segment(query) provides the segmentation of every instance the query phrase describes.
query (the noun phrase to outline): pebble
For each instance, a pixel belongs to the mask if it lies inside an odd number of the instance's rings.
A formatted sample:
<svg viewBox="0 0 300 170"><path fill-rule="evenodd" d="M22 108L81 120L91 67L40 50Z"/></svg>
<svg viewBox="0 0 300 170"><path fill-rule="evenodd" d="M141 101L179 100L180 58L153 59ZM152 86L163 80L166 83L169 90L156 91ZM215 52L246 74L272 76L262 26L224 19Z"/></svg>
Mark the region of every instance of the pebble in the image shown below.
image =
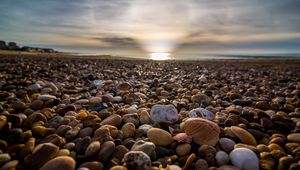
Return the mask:
<svg viewBox="0 0 300 170"><path fill-rule="evenodd" d="M232 126L231 129L232 131L241 141L242 142L246 144L252 145L256 146L257 144L256 140L253 136L252 134L251 134L247 131L242 128L236 126Z"/></svg>
<svg viewBox="0 0 300 170"><path fill-rule="evenodd" d="M216 163L220 166L225 165L229 163L229 156L226 152L222 151L218 151L216 154L215 159L216 159Z"/></svg>
<svg viewBox="0 0 300 170"><path fill-rule="evenodd" d="M7 153L3 153L1 154L0 155L0 167L2 165L11 159L10 155Z"/></svg>
<svg viewBox="0 0 300 170"><path fill-rule="evenodd" d="M26 157L24 161L24 165L27 167L29 167L32 169L38 169L44 164L56 156L59 150L59 147L51 143L42 143L44 144L40 144L34 148L33 153ZM46 153L48 154L45 154Z"/></svg>
<svg viewBox="0 0 300 170"><path fill-rule="evenodd" d="M229 153L233 150L236 143L232 140L228 138L220 138L219 140L219 144L222 149L226 152Z"/></svg>
<svg viewBox="0 0 300 170"><path fill-rule="evenodd" d="M56 96L50 95L41 95L37 97L38 100L45 101L52 99L56 99Z"/></svg>
<svg viewBox="0 0 300 170"><path fill-rule="evenodd" d="M58 157L57 157L49 161L40 168L40 170L75 170L76 163L74 159L68 156L60 156Z"/></svg>
<svg viewBox="0 0 300 170"><path fill-rule="evenodd" d="M122 117L120 115L114 114L110 116L103 120L102 120L100 124L103 125L109 125L116 126L116 127L120 125L122 122Z"/></svg>
<svg viewBox="0 0 300 170"><path fill-rule="evenodd" d="M138 141L134 143L131 149L131 151L141 151L145 153L149 156L151 156L155 150L155 146L156 147L154 143L142 140L138 140Z"/></svg>
<svg viewBox="0 0 300 170"><path fill-rule="evenodd" d="M125 165L128 169L135 170L150 170L151 168L151 164L152 164L149 156L143 152L141 151L130 151L124 155L124 167Z"/></svg>
<svg viewBox="0 0 300 170"><path fill-rule="evenodd" d="M187 143L183 143L185 144L180 144L176 147L175 151L178 156L183 156L188 154L191 150L191 145Z"/></svg>
<svg viewBox="0 0 300 170"><path fill-rule="evenodd" d="M155 104L151 109L150 113L150 117L153 123L158 123L162 122L167 121L174 123L178 121L179 117L177 110L174 106L175 105L165 105Z"/></svg>
<svg viewBox="0 0 300 170"><path fill-rule="evenodd" d="M123 131L124 138L130 138L135 136L136 128L134 124L132 123L127 123L123 125L121 129L122 133Z"/></svg>
<svg viewBox="0 0 300 170"><path fill-rule="evenodd" d="M94 141L90 143L87 148L85 152L85 156L88 157L94 156L95 155L99 152L100 148L100 142L98 141Z"/></svg>
<svg viewBox="0 0 300 170"><path fill-rule="evenodd" d="M103 164L100 162L94 161L90 161L92 162L86 162L82 164L81 164L79 168L88 168L90 170L103 170L104 168Z"/></svg>
<svg viewBox="0 0 300 170"><path fill-rule="evenodd" d="M195 164L195 170L208 170L208 166L209 168L207 161L204 159L198 159Z"/></svg>
<svg viewBox="0 0 300 170"><path fill-rule="evenodd" d="M12 170L17 169L17 167L19 163L19 161L17 160L12 160L7 162L1 167L0 168L2 170Z"/></svg>
<svg viewBox="0 0 300 170"><path fill-rule="evenodd" d="M293 134L289 134L287 137L287 140L290 142L300 143L300 133L291 133Z"/></svg>
<svg viewBox="0 0 300 170"><path fill-rule="evenodd" d="M217 143L219 139L220 129L218 125L211 121L201 118L189 118L184 122L182 126L185 133L192 137L194 142L200 145L206 144L209 145L215 146Z"/></svg>
<svg viewBox="0 0 300 170"><path fill-rule="evenodd" d="M100 149L98 153L97 160L103 163L107 161L108 161L108 160L113 152L115 148L115 146L114 142L110 141L106 141L108 142L104 142L103 145L102 143Z"/></svg>
<svg viewBox="0 0 300 170"><path fill-rule="evenodd" d="M254 152L249 149L245 148L236 148L231 152L229 156L231 161L233 165L241 169L242 170L259 170L259 162L258 158Z"/></svg>
<svg viewBox="0 0 300 170"><path fill-rule="evenodd" d="M152 142L156 145L161 146L166 146L172 143L173 139L170 133L164 130L157 128L152 128L148 130L147 135L147 136L151 142Z"/></svg>

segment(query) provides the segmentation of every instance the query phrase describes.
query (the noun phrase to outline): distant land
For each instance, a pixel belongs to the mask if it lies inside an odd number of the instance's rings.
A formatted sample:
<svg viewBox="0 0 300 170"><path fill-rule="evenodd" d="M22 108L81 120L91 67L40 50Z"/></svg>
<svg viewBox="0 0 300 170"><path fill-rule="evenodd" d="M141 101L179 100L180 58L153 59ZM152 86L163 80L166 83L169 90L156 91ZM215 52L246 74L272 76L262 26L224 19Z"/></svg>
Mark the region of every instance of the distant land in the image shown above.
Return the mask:
<svg viewBox="0 0 300 170"><path fill-rule="evenodd" d="M0 41L0 50L17 51L29 52L34 53L58 53L58 51L53 50L55 49L49 48L42 48L36 47L24 46L22 47L18 46L16 42L10 42L6 43L5 41L1 40Z"/></svg>

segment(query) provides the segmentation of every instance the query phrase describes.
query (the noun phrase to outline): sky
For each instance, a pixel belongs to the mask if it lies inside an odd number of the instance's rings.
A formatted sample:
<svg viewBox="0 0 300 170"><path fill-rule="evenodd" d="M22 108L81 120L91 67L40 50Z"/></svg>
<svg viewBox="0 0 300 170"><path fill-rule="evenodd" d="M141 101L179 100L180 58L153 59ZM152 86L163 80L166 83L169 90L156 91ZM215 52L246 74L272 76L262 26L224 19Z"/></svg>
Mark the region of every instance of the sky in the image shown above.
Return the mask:
<svg viewBox="0 0 300 170"><path fill-rule="evenodd" d="M296 0L200 0L25 0L0 0L0 39L6 41L14 41L23 46L50 47L60 51L73 52L106 54L123 56L147 56L151 53L169 53L173 56L180 56L178 57L217 54L253 55L260 54L273 54L300 53L300 1Z"/></svg>

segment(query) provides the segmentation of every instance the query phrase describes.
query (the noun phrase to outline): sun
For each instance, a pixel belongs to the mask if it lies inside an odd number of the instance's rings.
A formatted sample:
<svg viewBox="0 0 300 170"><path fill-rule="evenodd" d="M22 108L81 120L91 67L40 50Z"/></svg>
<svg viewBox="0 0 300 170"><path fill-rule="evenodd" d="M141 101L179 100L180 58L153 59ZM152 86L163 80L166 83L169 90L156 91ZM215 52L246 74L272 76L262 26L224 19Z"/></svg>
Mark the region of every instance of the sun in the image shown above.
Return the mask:
<svg viewBox="0 0 300 170"><path fill-rule="evenodd" d="M170 59L169 55L170 57L170 53L151 53L150 55L150 59L155 60L169 60Z"/></svg>

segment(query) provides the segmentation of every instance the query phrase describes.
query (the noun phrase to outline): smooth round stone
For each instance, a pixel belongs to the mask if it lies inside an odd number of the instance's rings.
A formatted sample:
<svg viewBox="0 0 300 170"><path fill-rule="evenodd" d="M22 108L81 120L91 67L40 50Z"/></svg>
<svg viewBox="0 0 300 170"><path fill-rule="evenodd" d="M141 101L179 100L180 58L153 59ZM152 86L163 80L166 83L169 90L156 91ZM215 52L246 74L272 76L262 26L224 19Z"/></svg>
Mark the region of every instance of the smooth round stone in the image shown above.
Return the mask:
<svg viewBox="0 0 300 170"><path fill-rule="evenodd" d="M236 143L232 140L228 138L220 138L219 140L219 144L222 149L226 152L229 153L233 150Z"/></svg>
<svg viewBox="0 0 300 170"><path fill-rule="evenodd" d="M166 146L172 143L173 140L171 134L168 132L162 129L156 128L152 128L148 130L147 135L147 136L151 142L152 142L156 145L161 146Z"/></svg>
<svg viewBox="0 0 300 170"><path fill-rule="evenodd" d="M59 151L57 155L58 156L69 156L70 155L70 151L67 149L63 149L59 150Z"/></svg>
<svg viewBox="0 0 300 170"><path fill-rule="evenodd" d="M196 95L191 96L191 100L193 103L197 103L205 105L209 105L210 99L207 95L200 93L198 94L194 94Z"/></svg>
<svg viewBox="0 0 300 170"><path fill-rule="evenodd" d="M107 161L113 152L115 148L115 146L114 142L110 141L106 141L108 142L104 142L103 145L102 143L97 157L97 160L103 163Z"/></svg>
<svg viewBox="0 0 300 170"><path fill-rule="evenodd" d="M228 164L229 160L229 156L226 152L222 151L218 151L215 156L216 161L219 166L225 165Z"/></svg>
<svg viewBox="0 0 300 170"><path fill-rule="evenodd" d="M252 134L251 134L247 131L244 129L237 126L231 126L231 129L232 131L243 143L255 146L257 145L256 139L254 138Z"/></svg>
<svg viewBox="0 0 300 170"><path fill-rule="evenodd" d="M118 166L115 166L109 169L112 170L129 170L125 167L120 165L116 165Z"/></svg>
<svg viewBox="0 0 300 170"><path fill-rule="evenodd" d="M61 156L57 157L49 161L40 168L40 170L75 170L76 163L74 159L72 157L66 156Z"/></svg>
<svg viewBox="0 0 300 170"><path fill-rule="evenodd" d="M0 168L2 170L13 170L17 169L17 164L18 166L19 162L18 160L12 160L7 162L1 167Z"/></svg>
<svg viewBox="0 0 300 170"><path fill-rule="evenodd" d="M91 104L93 105L98 104L102 102L102 98L100 97L93 97L89 98L90 105Z"/></svg>
<svg viewBox="0 0 300 170"><path fill-rule="evenodd" d="M145 110L140 113L139 114L139 120L141 124L150 124L151 122L150 113L149 115L148 111Z"/></svg>
<svg viewBox="0 0 300 170"><path fill-rule="evenodd" d="M2 153L4 154L0 154L0 166L11 159L10 155L7 153Z"/></svg>
<svg viewBox="0 0 300 170"><path fill-rule="evenodd" d="M93 132L93 129L90 127L86 127L82 129L81 129L79 133L79 137L82 137L91 136Z"/></svg>
<svg viewBox="0 0 300 170"><path fill-rule="evenodd" d="M7 117L3 115L0 115L0 131L6 123L7 121Z"/></svg>
<svg viewBox="0 0 300 170"><path fill-rule="evenodd" d="M241 169L242 170L259 170L259 162L258 158L254 152L249 149L245 148L236 148L231 152L229 156L231 161L233 165Z"/></svg>
<svg viewBox="0 0 300 170"><path fill-rule="evenodd" d="M33 84L27 87L28 89L32 91L36 91L42 89L42 86L41 85L36 83L37 84Z"/></svg>
<svg viewBox="0 0 300 170"><path fill-rule="evenodd" d="M224 166L220 166L219 169L222 170L240 170L238 167L230 165L222 165Z"/></svg>
<svg viewBox="0 0 300 170"><path fill-rule="evenodd" d="M38 110L42 108L44 104L44 102L40 100L36 100L32 102L31 102L29 106L31 108L34 110Z"/></svg>
<svg viewBox="0 0 300 170"><path fill-rule="evenodd" d="M293 134L289 134L287 137L287 139L289 142L293 142L300 143L300 133L291 133Z"/></svg>
<svg viewBox="0 0 300 170"><path fill-rule="evenodd" d="M136 128L134 124L132 123L127 123L123 125L121 129L122 133L123 131L124 138L129 138L134 137L136 132Z"/></svg>
<svg viewBox="0 0 300 170"><path fill-rule="evenodd" d="M209 145L213 146L216 145L219 139L220 130L219 126L215 123L211 121L201 118L188 118L182 125L182 127L186 134L187 134L190 136L192 136L194 142L200 145Z"/></svg>
<svg viewBox="0 0 300 170"><path fill-rule="evenodd" d="M90 143L87 148L85 152L85 156L90 157L97 154L100 149L100 142L98 141L94 141Z"/></svg>
<svg viewBox="0 0 300 170"><path fill-rule="evenodd" d="M101 162L93 161L91 162L86 162L82 164L81 164L79 168L88 168L90 170L103 170L104 168L103 164Z"/></svg>
<svg viewBox="0 0 300 170"><path fill-rule="evenodd" d="M152 121L154 124L162 122L172 122L174 123L178 121L179 117L177 110L174 105L165 105L155 104L151 109L150 113L150 117Z"/></svg>
<svg viewBox="0 0 300 170"><path fill-rule="evenodd" d="M51 143L45 143L41 144L38 144L40 145L36 146L32 153L32 154L25 158L24 163L26 167L33 169L38 169L44 164L56 156L59 150L59 147ZM45 154L46 153L48 154Z"/></svg>
<svg viewBox="0 0 300 170"><path fill-rule="evenodd" d="M151 161L149 156L143 152L141 151L130 151L124 155L124 164L128 169L133 170L150 170L151 168Z"/></svg>
<svg viewBox="0 0 300 170"><path fill-rule="evenodd" d="M56 99L56 96L50 95L41 95L36 98L39 100L46 101L52 99Z"/></svg>
<svg viewBox="0 0 300 170"><path fill-rule="evenodd" d="M209 165L208 164L206 160L204 159L198 159L195 164L195 170L208 170Z"/></svg>
<svg viewBox="0 0 300 170"><path fill-rule="evenodd" d="M151 142L149 142L142 140L138 140L140 141L135 142L131 149L131 151L141 151L145 153L150 156L151 156L151 155L155 150L155 144Z"/></svg>
<svg viewBox="0 0 300 170"><path fill-rule="evenodd" d="M109 125L116 126L116 127L120 125L122 122L122 118L121 116L117 114L114 114L104 119L100 124L103 125Z"/></svg>
<svg viewBox="0 0 300 170"><path fill-rule="evenodd" d="M191 145L187 143L183 143L185 144L181 144L177 146L175 150L177 155L179 156L183 156L188 154L189 153L191 149Z"/></svg>
<svg viewBox="0 0 300 170"><path fill-rule="evenodd" d="M120 91L125 91L130 89L131 87L130 83L126 82L121 82L123 83L118 84L117 89L122 90Z"/></svg>
<svg viewBox="0 0 300 170"><path fill-rule="evenodd" d="M203 118L209 120L213 120L215 116L213 113L206 109L202 108L199 108L191 110L188 114L190 118L196 118L198 117Z"/></svg>

